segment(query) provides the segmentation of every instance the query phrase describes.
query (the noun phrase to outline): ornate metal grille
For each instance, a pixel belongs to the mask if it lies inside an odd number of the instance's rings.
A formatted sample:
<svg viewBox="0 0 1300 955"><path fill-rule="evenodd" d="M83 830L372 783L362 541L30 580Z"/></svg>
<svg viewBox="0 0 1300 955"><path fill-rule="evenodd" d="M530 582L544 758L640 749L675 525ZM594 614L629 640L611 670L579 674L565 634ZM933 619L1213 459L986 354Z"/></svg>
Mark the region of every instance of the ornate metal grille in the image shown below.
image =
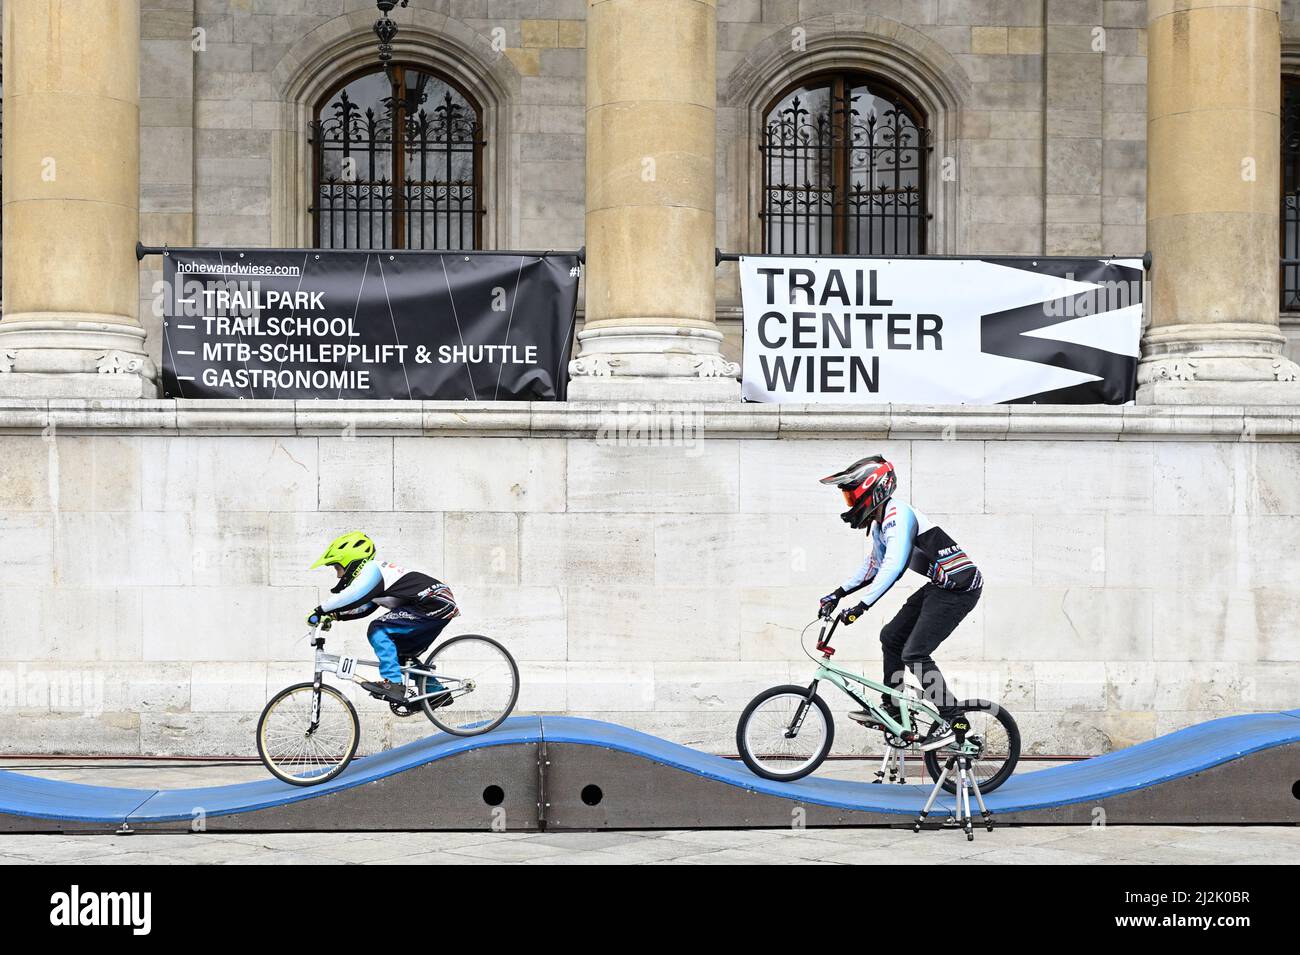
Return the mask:
<svg viewBox="0 0 1300 955"><path fill-rule="evenodd" d="M1283 79L1281 134L1281 223L1280 250L1282 259L1300 259L1300 77L1288 76ZM1280 307L1284 311L1300 311L1300 265L1281 265Z"/></svg>
<svg viewBox="0 0 1300 955"><path fill-rule="evenodd" d="M764 250L771 254L923 254L928 216L926 205L926 168L931 144L922 113L900 92L875 79L858 74L838 74L809 80L782 96L767 110L761 146L764 166L763 200Z"/></svg>
<svg viewBox="0 0 1300 955"><path fill-rule="evenodd" d="M445 81L411 66L395 66L389 76L381 71L357 77L324 101L311 128L315 170L315 199L312 208L317 246L327 248L474 249L480 247L483 217L481 116L475 104Z"/></svg>

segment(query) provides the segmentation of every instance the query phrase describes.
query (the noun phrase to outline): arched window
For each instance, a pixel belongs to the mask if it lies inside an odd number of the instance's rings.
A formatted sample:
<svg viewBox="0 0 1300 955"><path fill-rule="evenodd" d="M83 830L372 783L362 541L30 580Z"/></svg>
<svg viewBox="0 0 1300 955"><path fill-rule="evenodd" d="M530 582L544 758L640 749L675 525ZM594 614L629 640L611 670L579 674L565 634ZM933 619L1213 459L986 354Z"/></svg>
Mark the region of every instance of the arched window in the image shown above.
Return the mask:
<svg viewBox="0 0 1300 955"><path fill-rule="evenodd" d="M926 169L930 144L923 113L903 92L878 79L859 72L839 72L814 76L787 90L767 108L762 138L764 251L771 254L915 254L925 252L928 214L926 203Z"/></svg>
<svg viewBox="0 0 1300 955"><path fill-rule="evenodd" d="M1280 218L1281 226L1280 245L1281 257L1285 259L1300 259L1300 76L1288 75L1283 78L1281 131L1281 203ZM1280 306L1282 311L1300 312L1300 265L1282 265L1281 273Z"/></svg>
<svg viewBox="0 0 1300 955"><path fill-rule="evenodd" d="M483 212L481 113L476 103L450 82L414 65L401 64L387 74L381 70L353 77L319 103L311 130L314 171L313 221L316 246L324 248L475 249L481 245Z"/></svg>

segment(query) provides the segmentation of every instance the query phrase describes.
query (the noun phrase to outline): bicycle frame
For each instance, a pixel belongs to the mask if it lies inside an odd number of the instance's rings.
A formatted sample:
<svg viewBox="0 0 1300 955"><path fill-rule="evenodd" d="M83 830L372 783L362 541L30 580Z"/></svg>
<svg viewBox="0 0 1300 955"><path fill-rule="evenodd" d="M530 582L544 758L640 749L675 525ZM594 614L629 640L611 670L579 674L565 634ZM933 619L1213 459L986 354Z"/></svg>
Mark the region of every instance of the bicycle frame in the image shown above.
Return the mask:
<svg viewBox="0 0 1300 955"><path fill-rule="evenodd" d="M941 717L936 707L922 699L909 695L905 688L896 689L829 662L836 649L829 645L839 621L838 616L829 620L829 630L824 623L815 646L822 658L819 662L808 653L809 657L819 664L808 690L808 700L812 699L820 682L826 680L845 693L891 733L900 738L915 731L912 715L923 714L937 722ZM878 705L865 698L868 690L893 698L898 705L901 721L897 721ZM802 722L803 712L798 712L791 728ZM849 686L851 682L864 688L861 695Z"/></svg>
<svg viewBox="0 0 1300 955"><path fill-rule="evenodd" d="M324 672L334 673L342 679L357 684L367 682L355 673L356 666L377 669L380 665L378 661L324 652L325 637L318 635L318 630L330 630L327 622L318 628L314 627L308 633L315 651L313 682L317 691L315 707L319 706L319 690ZM407 706L413 705L430 698L441 696L450 691L453 697L461 696L474 689L472 681L441 673L415 665L403 665L401 669L404 683L408 683L408 678L422 676L433 679L442 685L444 689L407 698ZM318 712L313 712L312 726L317 722Z"/></svg>

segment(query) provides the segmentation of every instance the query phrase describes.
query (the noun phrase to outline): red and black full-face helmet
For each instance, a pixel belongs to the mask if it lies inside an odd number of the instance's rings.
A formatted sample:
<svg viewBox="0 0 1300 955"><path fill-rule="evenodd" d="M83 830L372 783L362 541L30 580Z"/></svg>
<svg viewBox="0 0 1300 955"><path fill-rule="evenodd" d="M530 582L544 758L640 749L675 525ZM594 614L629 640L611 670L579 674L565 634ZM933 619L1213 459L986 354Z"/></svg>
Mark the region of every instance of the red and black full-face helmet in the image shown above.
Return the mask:
<svg viewBox="0 0 1300 955"><path fill-rule="evenodd" d="M842 471L822 479L820 483L837 486L842 492L849 509L840 517L854 529L868 528L872 520L878 519L880 510L894 493L897 486L897 476L894 466L878 454L857 461Z"/></svg>

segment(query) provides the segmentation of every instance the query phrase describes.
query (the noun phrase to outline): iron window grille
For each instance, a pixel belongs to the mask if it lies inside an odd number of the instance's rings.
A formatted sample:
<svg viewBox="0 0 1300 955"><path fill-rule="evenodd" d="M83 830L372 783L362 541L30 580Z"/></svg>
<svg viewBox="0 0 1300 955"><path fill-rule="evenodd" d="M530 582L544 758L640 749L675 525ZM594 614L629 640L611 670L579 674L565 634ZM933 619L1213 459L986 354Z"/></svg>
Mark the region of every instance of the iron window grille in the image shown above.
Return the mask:
<svg viewBox="0 0 1300 955"><path fill-rule="evenodd" d="M923 113L905 93L877 78L856 72L822 75L800 82L779 96L766 111L760 151L763 158L763 249L770 254L920 254L926 252L927 210L927 167L932 146Z"/></svg>
<svg viewBox="0 0 1300 955"><path fill-rule="evenodd" d="M322 101L310 129L314 169L312 214L315 246L322 248L367 249L375 248L471 250L481 248L484 207L482 182L483 146L481 112L472 99L450 82L416 66L398 64L387 73L381 70L355 76Z"/></svg>
<svg viewBox="0 0 1300 955"><path fill-rule="evenodd" d="M1293 312L1300 311L1300 265L1294 263L1300 256L1300 76L1283 77L1281 131L1281 164L1280 252L1282 260L1291 260L1291 264L1282 264L1280 279L1280 307L1282 311Z"/></svg>

